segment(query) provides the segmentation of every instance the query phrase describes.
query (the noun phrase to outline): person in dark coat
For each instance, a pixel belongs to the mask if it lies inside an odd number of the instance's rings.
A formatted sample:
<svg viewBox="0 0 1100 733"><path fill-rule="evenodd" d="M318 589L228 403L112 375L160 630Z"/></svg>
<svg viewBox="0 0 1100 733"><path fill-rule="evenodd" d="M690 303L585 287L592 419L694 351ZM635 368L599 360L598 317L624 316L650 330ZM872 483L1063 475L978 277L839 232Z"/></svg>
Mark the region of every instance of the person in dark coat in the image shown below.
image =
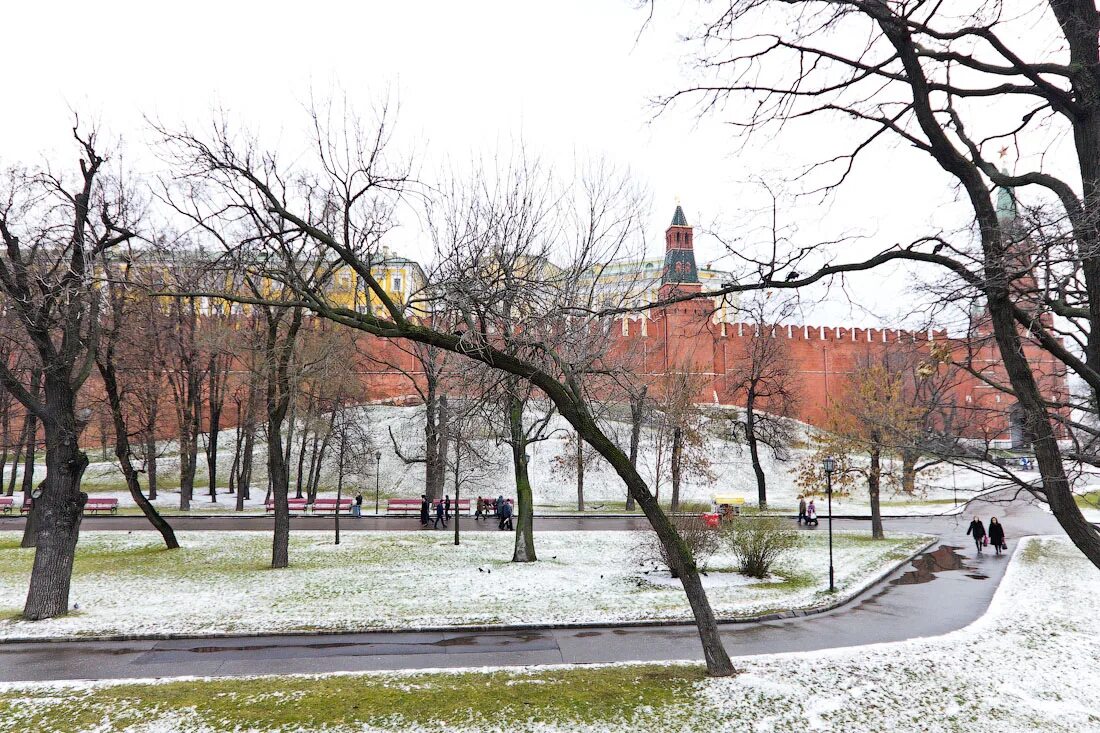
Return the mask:
<svg viewBox="0 0 1100 733"><path fill-rule="evenodd" d="M986 531L983 524L976 515L968 527L966 535L972 535L976 545L977 553L982 555L983 541L986 536Z"/></svg>
<svg viewBox="0 0 1100 733"><path fill-rule="evenodd" d="M1003 527L996 517L991 517L989 524L988 531L989 540L990 544L994 546L996 554L1000 555L1005 547L1005 535Z"/></svg>
<svg viewBox="0 0 1100 733"><path fill-rule="evenodd" d="M444 502L444 522L448 521L449 519L451 504L450 500L449 495L445 495Z"/></svg>
<svg viewBox="0 0 1100 733"><path fill-rule="evenodd" d="M799 495L798 516L798 524L800 525L806 520L807 510L807 504L805 499L803 495Z"/></svg>
<svg viewBox="0 0 1100 733"><path fill-rule="evenodd" d="M499 529L502 530L508 529L509 530L513 530L512 515L512 506L502 499L498 501L500 505L499 512Z"/></svg>
<svg viewBox="0 0 1100 733"><path fill-rule="evenodd" d="M436 502L436 516L434 522L433 529L437 529L440 523L442 523L444 529L447 529L447 517L445 513L444 503L441 501Z"/></svg>
<svg viewBox="0 0 1100 733"><path fill-rule="evenodd" d="M421 525L426 527L430 521L430 506L426 495L422 494L422 497L420 513Z"/></svg>
<svg viewBox="0 0 1100 733"><path fill-rule="evenodd" d="M363 501L363 497L361 492L357 492L354 502L353 511L353 515L356 517L361 517L361 509Z"/></svg>

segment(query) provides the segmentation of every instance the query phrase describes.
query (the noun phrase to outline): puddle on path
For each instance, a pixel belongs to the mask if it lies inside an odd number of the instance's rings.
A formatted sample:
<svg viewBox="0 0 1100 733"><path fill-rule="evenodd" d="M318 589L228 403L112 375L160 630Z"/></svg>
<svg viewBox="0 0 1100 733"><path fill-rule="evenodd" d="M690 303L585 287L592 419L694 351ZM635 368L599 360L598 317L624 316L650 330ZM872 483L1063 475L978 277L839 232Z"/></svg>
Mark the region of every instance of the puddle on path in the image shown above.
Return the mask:
<svg viewBox="0 0 1100 733"><path fill-rule="evenodd" d="M975 568L966 564L964 557L957 552L960 548L956 546L942 545L934 551L924 553L913 559L912 564L914 569L889 582L893 585L902 585L926 583L934 579L937 573L955 570L968 570L967 577L980 580L985 579L989 576L976 572Z"/></svg>

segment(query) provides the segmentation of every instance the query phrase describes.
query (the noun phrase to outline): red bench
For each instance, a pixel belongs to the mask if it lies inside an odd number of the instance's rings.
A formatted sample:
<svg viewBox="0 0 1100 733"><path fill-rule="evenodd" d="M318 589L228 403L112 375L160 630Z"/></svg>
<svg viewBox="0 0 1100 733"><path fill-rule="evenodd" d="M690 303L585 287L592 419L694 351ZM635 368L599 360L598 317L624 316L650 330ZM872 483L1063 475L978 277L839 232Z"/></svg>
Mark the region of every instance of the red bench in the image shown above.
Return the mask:
<svg viewBox="0 0 1100 733"><path fill-rule="evenodd" d="M470 513L471 501L470 499L457 499L457 512L456 509L456 500L452 499L450 505L450 512L452 515L456 513L461 512L468 514ZM435 501L432 506L432 513L433 518L437 506L444 501L441 499Z"/></svg>
<svg viewBox="0 0 1100 733"><path fill-rule="evenodd" d="M14 501L13 497L0 497L0 509L5 513L11 513L13 509Z"/></svg>
<svg viewBox="0 0 1100 733"><path fill-rule="evenodd" d="M87 501L83 510L85 514L96 514L102 512L117 513L118 505L118 499L109 497L90 497ZM20 507L20 513L25 514L29 513L33 507L33 500L27 498ZM9 497L8 502L8 508L4 510L9 512L12 501ZM4 507L1 502L0 507Z"/></svg>
<svg viewBox="0 0 1100 733"><path fill-rule="evenodd" d="M90 497L87 501L83 510L85 514L96 514L102 512L117 513L118 505L118 498Z"/></svg>
<svg viewBox="0 0 1100 733"><path fill-rule="evenodd" d="M392 499L387 499L387 514L412 515L419 515L421 503L420 499Z"/></svg>
<svg viewBox="0 0 1100 733"><path fill-rule="evenodd" d="M305 512L308 505L308 499L304 498L288 498L288 507L290 512ZM275 512L275 504L274 499L269 499L265 504L265 512Z"/></svg>
<svg viewBox="0 0 1100 733"><path fill-rule="evenodd" d="M318 498L313 501L312 508L313 513L324 512L335 512L337 505L337 499L333 498ZM353 501L351 498L341 498L339 501L339 512L350 512Z"/></svg>

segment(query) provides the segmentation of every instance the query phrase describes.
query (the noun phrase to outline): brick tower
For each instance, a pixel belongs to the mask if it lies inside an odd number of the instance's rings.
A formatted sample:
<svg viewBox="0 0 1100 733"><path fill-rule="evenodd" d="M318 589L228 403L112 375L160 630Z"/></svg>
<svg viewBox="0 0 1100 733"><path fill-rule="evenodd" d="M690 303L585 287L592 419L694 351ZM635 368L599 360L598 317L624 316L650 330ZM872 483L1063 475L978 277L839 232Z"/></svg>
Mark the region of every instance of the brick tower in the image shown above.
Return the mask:
<svg viewBox="0 0 1100 733"><path fill-rule="evenodd" d="M688 223L681 206L677 204L671 224L666 231L666 250L659 298L664 299L677 295L701 292L701 285L698 276L693 247L693 228Z"/></svg>

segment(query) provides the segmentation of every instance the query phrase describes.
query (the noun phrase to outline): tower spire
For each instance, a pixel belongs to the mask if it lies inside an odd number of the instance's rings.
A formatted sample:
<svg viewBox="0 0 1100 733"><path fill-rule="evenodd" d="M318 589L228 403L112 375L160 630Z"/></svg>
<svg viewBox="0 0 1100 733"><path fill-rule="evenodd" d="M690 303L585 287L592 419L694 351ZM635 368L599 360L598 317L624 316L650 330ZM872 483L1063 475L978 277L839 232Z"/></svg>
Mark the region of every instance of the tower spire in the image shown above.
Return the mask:
<svg viewBox="0 0 1100 733"><path fill-rule="evenodd" d="M681 206L677 202L671 224L666 231L666 250L660 297L665 298L677 293L686 292L699 292L701 288L693 248L693 228L689 224Z"/></svg>

